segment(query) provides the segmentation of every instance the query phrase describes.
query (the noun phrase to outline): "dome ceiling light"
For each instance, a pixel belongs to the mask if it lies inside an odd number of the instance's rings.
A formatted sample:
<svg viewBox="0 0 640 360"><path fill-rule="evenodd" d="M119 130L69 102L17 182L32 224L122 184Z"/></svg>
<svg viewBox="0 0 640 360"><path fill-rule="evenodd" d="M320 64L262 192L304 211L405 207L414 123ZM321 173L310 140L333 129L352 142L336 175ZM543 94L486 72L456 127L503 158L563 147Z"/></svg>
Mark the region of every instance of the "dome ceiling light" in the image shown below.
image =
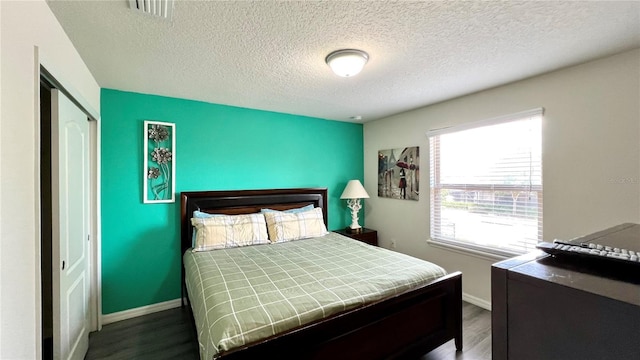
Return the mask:
<svg viewBox="0 0 640 360"><path fill-rule="evenodd" d="M355 49L343 49L332 52L325 59L326 62L335 74L342 77L351 77L359 73L367 62L369 58L368 54L363 51Z"/></svg>

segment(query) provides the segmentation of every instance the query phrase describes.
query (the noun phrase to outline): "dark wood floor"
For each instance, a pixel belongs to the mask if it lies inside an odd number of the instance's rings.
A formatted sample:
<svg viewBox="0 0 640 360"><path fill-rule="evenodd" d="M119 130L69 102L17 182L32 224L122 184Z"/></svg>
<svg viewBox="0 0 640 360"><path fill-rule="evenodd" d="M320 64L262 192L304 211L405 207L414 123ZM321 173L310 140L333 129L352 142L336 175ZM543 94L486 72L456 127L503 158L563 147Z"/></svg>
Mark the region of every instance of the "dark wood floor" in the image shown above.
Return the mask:
<svg viewBox="0 0 640 360"><path fill-rule="evenodd" d="M102 359L111 360L152 359L156 360L169 359L194 360L199 358L197 340L188 310L177 308L107 325L99 332L91 333L89 349L86 360ZM453 340L418 359L421 360L441 360L452 359L475 360L486 360L491 359L491 317L490 312L474 305L463 303L463 351L457 354Z"/></svg>
<svg viewBox="0 0 640 360"><path fill-rule="evenodd" d="M477 306L463 302L463 350L456 353L454 341L452 340L421 357L420 360L443 360L447 359L472 360L491 360L491 312Z"/></svg>

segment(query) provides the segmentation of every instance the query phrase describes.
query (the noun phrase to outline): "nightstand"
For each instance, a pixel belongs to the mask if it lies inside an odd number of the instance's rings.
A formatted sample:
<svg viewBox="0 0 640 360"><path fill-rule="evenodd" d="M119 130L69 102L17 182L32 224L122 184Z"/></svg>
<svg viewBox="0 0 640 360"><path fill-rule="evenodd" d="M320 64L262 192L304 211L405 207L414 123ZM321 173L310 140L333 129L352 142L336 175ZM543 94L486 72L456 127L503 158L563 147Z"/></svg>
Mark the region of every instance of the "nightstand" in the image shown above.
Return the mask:
<svg viewBox="0 0 640 360"><path fill-rule="evenodd" d="M357 233L351 233L349 230L345 229L334 230L334 232L338 233L345 236L361 241L371 245L378 246L377 235L377 231L372 229L362 228L362 231Z"/></svg>

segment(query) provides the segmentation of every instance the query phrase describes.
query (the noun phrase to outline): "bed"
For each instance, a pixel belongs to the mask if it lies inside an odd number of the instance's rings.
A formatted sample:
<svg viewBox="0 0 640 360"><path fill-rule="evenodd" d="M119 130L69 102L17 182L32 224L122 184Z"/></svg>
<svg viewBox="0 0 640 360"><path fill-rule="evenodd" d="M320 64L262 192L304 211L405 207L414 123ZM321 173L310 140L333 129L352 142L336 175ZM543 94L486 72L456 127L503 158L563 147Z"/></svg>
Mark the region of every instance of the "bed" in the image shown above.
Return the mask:
<svg viewBox="0 0 640 360"><path fill-rule="evenodd" d="M315 315L301 321L299 312L294 314L298 322L281 330L273 329L266 336L245 338L238 344L228 344L212 352L207 344L210 329L203 325L202 314L212 312L223 305L212 304L191 278L193 273L210 273L204 265L192 266L193 226L191 220L195 210L211 214L237 215L258 213L265 208L281 211L311 206L320 213L325 226L328 222L327 205L327 190L323 188L217 191L181 192L181 225L182 293L194 315L202 359L221 359L225 360L263 358L330 359L380 359L417 357L453 339L457 350L462 350L462 327L461 272L454 272L408 286L395 288L384 294L374 294L342 308ZM400 268L405 269L429 263L368 245L335 233L330 233L321 238L234 248L232 252L253 265L261 257L274 264L289 262L300 265L300 260L290 261L297 254L311 254L321 258L323 251L329 256L341 248L359 258L386 253L400 258L388 261L409 261ZM226 256L224 251L195 252L200 257L218 256L212 263L222 264L227 260L220 260L219 256ZM205 277L207 288L217 286L216 279ZM238 267L238 257L226 262ZM309 308L304 314L318 313L319 309ZM237 323L243 323L237 315L228 314ZM185 260L190 274L189 279L185 280ZM286 302L292 302L297 295L292 295ZM230 292L225 280L224 290Z"/></svg>

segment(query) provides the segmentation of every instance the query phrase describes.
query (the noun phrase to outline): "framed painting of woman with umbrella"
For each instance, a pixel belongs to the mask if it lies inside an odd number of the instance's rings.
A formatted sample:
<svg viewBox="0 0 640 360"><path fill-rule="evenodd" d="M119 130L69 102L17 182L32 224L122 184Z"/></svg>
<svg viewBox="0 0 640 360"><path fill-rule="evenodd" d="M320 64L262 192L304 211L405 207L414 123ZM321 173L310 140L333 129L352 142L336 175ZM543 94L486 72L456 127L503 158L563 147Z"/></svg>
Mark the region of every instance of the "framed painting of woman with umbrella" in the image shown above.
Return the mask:
<svg viewBox="0 0 640 360"><path fill-rule="evenodd" d="M419 200L419 146L382 150L378 150L378 196L406 200Z"/></svg>

